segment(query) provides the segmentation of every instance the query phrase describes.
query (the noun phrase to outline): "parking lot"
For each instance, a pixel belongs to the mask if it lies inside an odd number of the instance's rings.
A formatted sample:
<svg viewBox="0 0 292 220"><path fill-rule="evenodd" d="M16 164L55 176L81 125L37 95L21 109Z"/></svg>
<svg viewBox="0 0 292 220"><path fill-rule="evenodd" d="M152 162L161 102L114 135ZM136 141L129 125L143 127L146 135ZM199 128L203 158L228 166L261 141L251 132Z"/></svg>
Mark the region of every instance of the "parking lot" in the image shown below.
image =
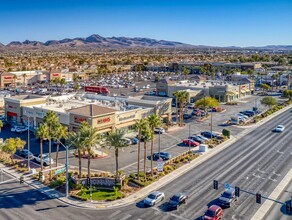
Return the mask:
<svg viewBox="0 0 292 220"><path fill-rule="evenodd" d="M193 118L185 120L186 126L182 127L175 127L171 128L165 133L160 135L160 143L161 151L169 152L173 157L183 152L188 150L188 146L183 146L180 144L182 140L187 138L189 133L191 134L197 134L203 131L210 131L211 127L210 117L204 121L200 122L196 118ZM232 117L231 116L243 110L253 109L256 99L258 108L262 110L267 107L260 105L260 96L249 96L238 101L238 105L233 106L225 105L220 106L227 111L223 112L212 112L212 123L213 131L220 132L225 127L221 125ZM119 153L119 163L120 169L127 173L135 172L137 168L137 144L135 145L131 145ZM100 170L112 172L115 170L115 158L113 149L101 148L100 150L109 155L107 157L96 159L92 159L91 166L93 170ZM20 134L10 131L11 127L7 126L2 129L1 137L5 139L9 137L20 137L27 142L27 132ZM30 149L33 154L39 154L39 141L35 139L34 134L31 132ZM74 149L70 149L70 160L69 164L73 168L78 166L78 159L73 156ZM226 128L230 129L232 135L235 135L241 132L244 128L237 126L229 126ZM65 150L60 146L59 163L65 163ZM154 152L158 152L159 140L159 135L155 133L154 148ZM141 146L141 155L140 162L142 168L144 149L144 144L142 141ZM43 147L44 153L48 153L49 149L47 140L45 141ZM150 148L151 144L147 142L147 150L146 155L150 156ZM52 145L53 159L55 158L56 145ZM86 170L87 159L82 159L82 165ZM147 169L150 168L150 161L148 158L146 163ZM26 144L25 148L27 148Z"/></svg>

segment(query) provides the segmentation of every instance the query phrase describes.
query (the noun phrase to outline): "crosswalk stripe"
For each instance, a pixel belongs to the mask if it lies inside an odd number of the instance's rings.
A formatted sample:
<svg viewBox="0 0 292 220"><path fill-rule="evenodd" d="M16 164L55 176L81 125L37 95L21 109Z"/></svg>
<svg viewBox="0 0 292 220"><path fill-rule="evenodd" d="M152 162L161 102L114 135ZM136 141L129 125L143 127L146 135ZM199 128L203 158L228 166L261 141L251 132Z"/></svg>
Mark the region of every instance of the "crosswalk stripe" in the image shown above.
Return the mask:
<svg viewBox="0 0 292 220"><path fill-rule="evenodd" d="M127 214L127 215L120 219L121 220L125 220L131 217L131 215Z"/></svg>
<svg viewBox="0 0 292 220"><path fill-rule="evenodd" d="M110 219L119 214L120 212L121 214L121 210L117 210L117 211L113 213L109 216L107 217Z"/></svg>

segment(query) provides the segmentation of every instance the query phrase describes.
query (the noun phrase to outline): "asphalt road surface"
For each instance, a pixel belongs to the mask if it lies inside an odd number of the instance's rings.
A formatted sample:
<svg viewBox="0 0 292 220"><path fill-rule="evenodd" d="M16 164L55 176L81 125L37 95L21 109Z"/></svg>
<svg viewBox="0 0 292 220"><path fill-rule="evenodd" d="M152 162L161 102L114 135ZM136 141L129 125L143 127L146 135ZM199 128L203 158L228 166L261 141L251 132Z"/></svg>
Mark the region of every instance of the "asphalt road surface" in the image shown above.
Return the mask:
<svg viewBox="0 0 292 220"><path fill-rule="evenodd" d="M54 200L49 199L32 189L18 183L1 185L0 204L1 219L41 219L106 219L119 220L134 219L132 220L145 219L163 220L170 219L199 219L210 205L216 203L218 198L223 191L223 187L221 184L218 192L212 188L212 183L214 179L219 180L220 184L227 183L252 192L259 192L263 195L269 195L286 174L292 165L292 147L291 143L292 127L292 112L288 110L242 138L232 145L185 174L176 180L160 189L166 196L166 200L176 192L185 191L190 195L187 204L181 206L178 210L172 211L167 211L165 202L154 207L149 208L145 208L141 201L136 204L116 209L103 211L86 210L82 210L67 206ZM240 198L233 207L224 210L224 219L238 219L243 220L251 218L260 205L255 203L255 197L242 192ZM274 133L271 131L277 124L282 124L286 126L284 133ZM281 219L282 215L280 210L278 214L276 211L277 219Z"/></svg>

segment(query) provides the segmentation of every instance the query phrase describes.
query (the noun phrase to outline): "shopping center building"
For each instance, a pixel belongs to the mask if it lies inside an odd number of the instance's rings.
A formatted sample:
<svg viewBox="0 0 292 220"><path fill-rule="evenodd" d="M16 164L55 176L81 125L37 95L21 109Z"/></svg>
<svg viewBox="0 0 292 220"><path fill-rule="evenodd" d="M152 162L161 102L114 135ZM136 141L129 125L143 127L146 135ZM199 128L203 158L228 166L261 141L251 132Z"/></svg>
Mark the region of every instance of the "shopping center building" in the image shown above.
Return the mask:
<svg viewBox="0 0 292 220"><path fill-rule="evenodd" d="M55 112L58 117L61 124L68 127L71 130L77 130L80 125L83 121L87 121L89 125L98 129L99 133L104 133L118 129L124 128L123 129L131 130L138 119L145 118L154 113L160 116L165 123L171 122L171 98L142 96L125 98L102 96L94 94L85 93L83 94L74 94L65 96L53 97L49 97L33 95L23 95L8 97L5 98L5 116L8 122L18 124L24 124L29 125L30 129L32 130L39 126L43 121L43 119L47 112L51 111Z"/></svg>
<svg viewBox="0 0 292 220"><path fill-rule="evenodd" d="M187 91L189 94L189 98L188 102L193 102L205 96L210 96L217 99L220 102L228 102L237 100L248 95L253 94L254 90L254 81L247 79L243 79L236 81L227 82L211 80L203 80L199 81L195 80L194 81L190 80L174 81L166 78L158 82L156 86L157 94L163 96L174 97L173 93L176 91Z"/></svg>

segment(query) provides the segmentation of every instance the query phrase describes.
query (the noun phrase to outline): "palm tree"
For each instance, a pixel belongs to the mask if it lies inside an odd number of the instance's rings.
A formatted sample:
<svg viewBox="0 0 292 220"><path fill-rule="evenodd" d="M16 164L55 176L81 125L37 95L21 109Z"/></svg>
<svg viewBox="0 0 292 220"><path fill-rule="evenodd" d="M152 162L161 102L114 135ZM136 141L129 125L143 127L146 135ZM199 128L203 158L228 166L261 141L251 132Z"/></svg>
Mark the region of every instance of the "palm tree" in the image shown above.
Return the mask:
<svg viewBox="0 0 292 220"><path fill-rule="evenodd" d="M175 95L176 101L175 99L176 103L176 122L178 125L178 101L179 91L175 91L173 94L174 97Z"/></svg>
<svg viewBox="0 0 292 220"><path fill-rule="evenodd" d="M143 166L144 164L143 168L145 176L146 174L146 160L147 146L147 142L148 142L154 137L152 137L153 135L151 130L150 129L148 121L147 120L144 130L143 129L142 133L144 140L144 161ZM152 155L151 156L152 158Z"/></svg>
<svg viewBox="0 0 292 220"><path fill-rule="evenodd" d="M44 117L43 122L47 124L48 128L49 150L49 157L51 160L51 145L52 139L57 133L55 128L59 126L61 124L58 122L58 118L55 112L51 111L48 111ZM52 168L52 164L50 162L50 168ZM51 178L51 171L50 173L50 180Z"/></svg>
<svg viewBox="0 0 292 220"><path fill-rule="evenodd" d="M176 98L176 102L179 103L180 107L179 125L180 126L182 126L183 118L183 109L184 105L187 101L189 96L189 93L186 91L177 91L175 94Z"/></svg>
<svg viewBox="0 0 292 220"><path fill-rule="evenodd" d="M153 176L153 152L154 136L154 129L155 127L159 127L161 124L161 122L159 118L156 114L153 114L148 117L148 121L150 128L152 132L151 145L150 156L151 154L151 176Z"/></svg>
<svg viewBox="0 0 292 220"><path fill-rule="evenodd" d="M79 162L79 172L78 177L81 178L82 176L82 153L84 150L85 149L84 144L84 137L82 137L81 132L71 132L69 133L68 142L70 143L77 149Z"/></svg>
<svg viewBox="0 0 292 220"><path fill-rule="evenodd" d="M138 161L137 168L137 179L139 180L140 164L140 158L141 144L141 140L142 132L145 128L147 123L145 119L139 119L141 120L136 120L135 128L138 132L138 156L137 163Z"/></svg>
<svg viewBox="0 0 292 220"><path fill-rule="evenodd" d="M58 165L58 158L59 150L60 142L59 142L63 137L66 141L68 138L68 127L63 126L60 124L56 127L55 128L55 133L54 137L57 141L56 158L56 168Z"/></svg>
<svg viewBox="0 0 292 220"><path fill-rule="evenodd" d="M86 147L88 154L88 177L91 178L91 174L90 169L91 163L92 147L97 146L99 142L100 138L100 136L97 132L97 129L90 127L87 122L86 122L81 125L80 130L82 138L84 138L84 146Z"/></svg>
<svg viewBox="0 0 292 220"><path fill-rule="evenodd" d="M23 75L22 73L23 81L23 85L25 85L25 80L27 76L28 75L24 73Z"/></svg>
<svg viewBox="0 0 292 220"><path fill-rule="evenodd" d="M116 168L116 179L118 179L119 164L118 162L119 152L120 148L121 150L126 147L129 146L125 141L125 140L122 139L125 134L125 131L123 130L117 130L114 132L110 132L108 136L106 137L107 141L110 146L110 149L112 146L115 150L115 154Z"/></svg>
<svg viewBox="0 0 292 220"><path fill-rule="evenodd" d="M15 75L13 75L14 85L14 93L16 96L16 82L17 76Z"/></svg>
<svg viewBox="0 0 292 220"><path fill-rule="evenodd" d="M63 91L63 88L66 83L66 82L65 78L62 78L59 83L60 83L61 88L60 89L60 93L64 92Z"/></svg>
<svg viewBox="0 0 292 220"><path fill-rule="evenodd" d="M42 123L36 130L35 136L40 139L40 157L41 171L43 171L43 161L42 157L43 153L43 141L48 138L49 138L49 129L46 123Z"/></svg>
<svg viewBox="0 0 292 220"><path fill-rule="evenodd" d="M1 130L3 126L3 123L1 119L0 122L0 132L1 134Z"/></svg>

